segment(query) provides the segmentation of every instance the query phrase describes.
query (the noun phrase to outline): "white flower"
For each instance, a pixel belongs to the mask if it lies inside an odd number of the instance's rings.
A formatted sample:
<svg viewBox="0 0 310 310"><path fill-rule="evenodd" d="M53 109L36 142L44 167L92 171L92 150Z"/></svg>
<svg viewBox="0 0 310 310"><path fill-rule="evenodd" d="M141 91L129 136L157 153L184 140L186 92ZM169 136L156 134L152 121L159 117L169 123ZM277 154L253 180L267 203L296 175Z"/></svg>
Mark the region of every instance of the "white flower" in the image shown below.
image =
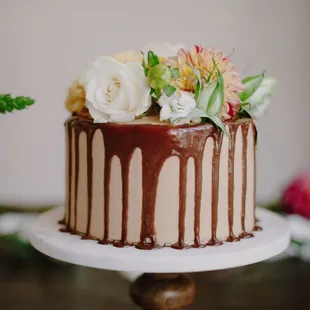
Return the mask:
<svg viewBox="0 0 310 310"><path fill-rule="evenodd" d="M135 117L140 115L147 111L151 105L150 88L145 77L142 66L138 62L122 63L112 57L102 56L95 61L85 73L83 77L83 82L86 95L86 105L89 111L90 115L94 118L94 122L100 123L111 122L129 122L135 119Z"/></svg>
<svg viewBox="0 0 310 310"><path fill-rule="evenodd" d="M254 119L256 119L263 115L267 109L270 103L270 98L274 92L277 81L273 78L264 78L260 85L254 93L247 99L246 98L246 103L248 103L248 107L247 110Z"/></svg>
<svg viewBox="0 0 310 310"><path fill-rule="evenodd" d="M188 124L192 122L197 123L201 121L200 117L204 116L204 112L201 110L196 108L196 102L193 94L188 92L178 90L169 97L163 93L160 98L158 102L162 108L160 112L160 121L170 120L170 122L176 125Z"/></svg>
<svg viewBox="0 0 310 310"><path fill-rule="evenodd" d="M169 57L176 56L179 49L184 48L182 49L187 48L182 44L172 45L166 42L151 42L144 46L144 48L142 50L145 55L147 55L148 51L152 51L157 55L161 57L167 58Z"/></svg>

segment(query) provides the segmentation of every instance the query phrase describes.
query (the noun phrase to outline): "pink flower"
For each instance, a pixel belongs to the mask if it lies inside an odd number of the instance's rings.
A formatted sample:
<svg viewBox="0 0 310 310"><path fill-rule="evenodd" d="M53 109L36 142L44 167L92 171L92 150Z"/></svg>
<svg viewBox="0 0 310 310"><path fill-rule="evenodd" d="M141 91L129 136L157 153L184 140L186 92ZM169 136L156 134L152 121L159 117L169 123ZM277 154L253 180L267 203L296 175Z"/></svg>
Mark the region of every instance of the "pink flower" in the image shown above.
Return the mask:
<svg viewBox="0 0 310 310"><path fill-rule="evenodd" d="M310 219L310 171L307 171L296 178L288 187L285 191L282 198L282 203L285 209L290 213L295 213Z"/></svg>
<svg viewBox="0 0 310 310"><path fill-rule="evenodd" d="M181 90L194 92L196 87L197 79L196 75L192 68L194 68L200 72L203 85L206 81L215 82L217 78L217 74L214 63L215 62L223 77L224 83L224 102L221 114L221 119L226 120L233 119L240 106L240 102L238 93L244 89L239 72L235 66L228 57L225 56L224 53L211 48L206 49L201 46L194 45L189 51L180 48L176 57L169 57L168 64L175 68L179 68L180 77L173 81L174 86Z"/></svg>

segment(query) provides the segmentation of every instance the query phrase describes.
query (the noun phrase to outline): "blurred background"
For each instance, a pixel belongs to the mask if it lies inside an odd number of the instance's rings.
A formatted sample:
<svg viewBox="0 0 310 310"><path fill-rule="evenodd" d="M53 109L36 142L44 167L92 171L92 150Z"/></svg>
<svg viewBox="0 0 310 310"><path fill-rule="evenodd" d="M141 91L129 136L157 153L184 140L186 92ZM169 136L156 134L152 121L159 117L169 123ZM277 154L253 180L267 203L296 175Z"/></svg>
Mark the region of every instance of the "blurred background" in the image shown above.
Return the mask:
<svg viewBox="0 0 310 310"><path fill-rule="evenodd" d="M64 131L63 124L68 115L64 108L64 101L68 86L98 55L112 53L134 48L140 48L150 41L165 41L188 44L200 43L223 50L228 54L235 49L232 57L244 76L261 73L264 69L279 80L278 90L266 115L260 122L260 138L258 152L258 200L264 202L276 198L287 181L303 168L309 166L310 150L310 139L306 138L310 128L308 118L310 114L309 94L310 76L310 64L309 60L310 48L309 32L310 26L309 12L310 0L271 0L250 1L244 0L220 1L194 0L191 5L186 0L150 1L56 0L52 1L30 0L0 0L0 36L2 44L0 63L0 91L33 96L37 104L27 111L1 117L0 165L1 177L0 199L2 203L30 205L62 203L64 199Z"/></svg>
<svg viewBox="0 0 310 310"><path fill-rule="evenodd" d="M279 80L278 88L268 112L259 122L257 198L261 204L277 201L293 178L310 166L309 116L310 54L310 0L228 0L224 1L188 0L151 1L143 0L88 0L55 0L51 1L33 0L0 0L0 93L11 92L15 95L27 95L36 98L36 104L28 110L0 116L0 228L0 232L13 240L18 226L19 235L17 239L27 241L25 234L27 225L35 216L37 208L63 203L65 194L64 161L65 148L63 124L68 114L63 105L68 86L99 55L113 53L129 49L138 49L147 43L164 41L189 45L197 43L223 50L227 54L235 50L232 58L244 77L265 71ZM0 293L19 284L32 284L37 295L44 301L48 294L39 287L43 276L30 261L20 260L14 265L10 257L1 274L6 282L11 278L12 284L0 282ZM275 281L290 282L293 278L279 278L282 268L298 268L300 275L310 268L292 263L281 267L249 267L258 278L249 278L247 269L220 274L229 293L231 274L239 273L240 285L235 288L240 290L253 282L259 288L262 280L272 288ZM76 282L80 273L87 273L85 268L74 267L63 280L46 275L50 282L75 283L76 291L71 289L66 296L74 301L75 292L88 290ZM297 253L304 241L310 239L308 220L294 217L294 221L303 221L303 239L294 241L298 246ZM24 281L13 277L13 270L25 263ZM7 296L2 309L22 309ZM25 258L24 248L10 244L9 249ZM250 299L242 304L247 309L256 309ZM110 309L130 309L124 296L126 307L113 304ZM301 287L309 286L309 279L304 274ZM120 277L114 281L116 288L121 285L126 289ZM35 296L26 305L35 309ZM56 268L50 260L47 268ZM57 289L54 294L65 298ZM29 209L20 213L20 207ZM227 300L233 303L232 295ZM114 273L106 273L111 278ZM208 275L200 275L202 280ZM21 286L18 294L23 294Z"/></svg>

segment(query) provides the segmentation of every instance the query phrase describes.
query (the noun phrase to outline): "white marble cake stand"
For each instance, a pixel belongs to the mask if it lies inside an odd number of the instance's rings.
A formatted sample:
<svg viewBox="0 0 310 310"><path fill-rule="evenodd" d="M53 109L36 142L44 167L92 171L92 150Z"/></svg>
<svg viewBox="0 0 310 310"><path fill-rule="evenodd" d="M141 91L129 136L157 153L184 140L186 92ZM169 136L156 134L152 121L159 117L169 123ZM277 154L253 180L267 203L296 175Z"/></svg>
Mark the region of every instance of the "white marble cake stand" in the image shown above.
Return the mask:
<svg viewBox="0 0 310 310"><path fill-rule="evenodd" d="M281 253L288 247L290 240L290 233L287 223L282 217L264 209L257 209L257 215L263 230L254 233L256 237L233 243L227 243L223 246L209 247L198 249L177 250L169 248L165 248L149 251L138 250L133 247L117 248L110 245L99 245L95 240L81 240L80 236L60 232L61 225L57 223L63 216L64 211L63 207L58 207L40 215L29 234L30 241L35 248L41 252L56 259L74 264L103 269L122 271L132 271L144 273L151 273L156 275L143 274L131 287L131 294L134 302L146 309L180 309L192 301L195 289L193 283L188 276L177 274L182 273L224 269L251 264L267 259ZM175 299L171 300L171 289ZM154 293L154 287L159 290ZM169 276L165 273L174 274Z"/></svg>

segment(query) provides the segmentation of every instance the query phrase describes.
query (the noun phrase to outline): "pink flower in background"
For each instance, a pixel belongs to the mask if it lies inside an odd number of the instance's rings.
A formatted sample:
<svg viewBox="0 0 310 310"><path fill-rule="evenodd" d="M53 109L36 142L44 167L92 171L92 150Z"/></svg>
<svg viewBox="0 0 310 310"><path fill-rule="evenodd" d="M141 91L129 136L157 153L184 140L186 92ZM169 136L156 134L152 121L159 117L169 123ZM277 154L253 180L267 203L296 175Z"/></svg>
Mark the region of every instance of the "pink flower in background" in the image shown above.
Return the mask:
<svg viewBox="0 0 310 310"><path fill-rule="evenodd" d="M282 198L282 203L284 207L290 213L295 213L303 216L310 219L310 171L306 171L308 172L303 173L294 180L288 187L285 191Z"/></svg>

